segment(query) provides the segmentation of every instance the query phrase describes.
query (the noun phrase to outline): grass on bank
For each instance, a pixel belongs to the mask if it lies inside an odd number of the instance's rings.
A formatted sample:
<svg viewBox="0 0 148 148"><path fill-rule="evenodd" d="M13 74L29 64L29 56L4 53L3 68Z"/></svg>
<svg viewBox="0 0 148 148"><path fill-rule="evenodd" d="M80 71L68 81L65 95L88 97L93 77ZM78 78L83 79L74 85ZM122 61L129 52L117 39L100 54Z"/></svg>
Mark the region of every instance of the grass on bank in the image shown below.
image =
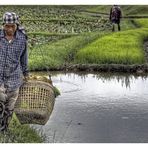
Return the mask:
<svg viewBox="0 0 148 148"><path fill-rule="evenodd" d="M29 63L29 69L32 70L42 70L48 67L52 69L57 68L64 65L64 64L68 64L72 61L74 60L74 56L79 49L85 46L93 41L98 38L108 33L101 32L97 32L95 33L86 33L82 35L72 37L65 39L63 39L57 42L45 44L45 45L36 46L31 52L30 50Z"/></svg>
<svg viewBox="0 0 148 148"><path fill-rule="evenodd" d="M148 19L144 18L145 19L135 19L134 22L140 27L148 28Z"/></svg>
<svg viewBox="0 0 148 148"><path fill-rule="evenodd" d="M133 24L132 20L128 19L121 19L121 24L120 22L121 30L122 31L131 30L132 29L136 29L138 27L134 25L136 24ZM117 31L117 26L116 29Z"/></svg>
<svg viewBox="0 0 148 148"><path fill-rule="evenodd" d="M18 120L15 114L14 113L12 120L11 119L10 125L8 131L3 134L4 133L0 133L0 143L40 143L44 142L45 138L44 136L39 136L39 134L36 130L29 127L29 125L21 125Z"/></svg>
<svg viewBox="0 0 148 148"><path fill-rule="evenodd" d="M135 30L130 30L116 33L105 36L95 41L89 45L83 48L77 52L75 62L78 63L99 64L113 64L111 63L118 64L140 64L145 63L144 53L143 48L143 42L148 36L148 29L133 29Z"/></svg>

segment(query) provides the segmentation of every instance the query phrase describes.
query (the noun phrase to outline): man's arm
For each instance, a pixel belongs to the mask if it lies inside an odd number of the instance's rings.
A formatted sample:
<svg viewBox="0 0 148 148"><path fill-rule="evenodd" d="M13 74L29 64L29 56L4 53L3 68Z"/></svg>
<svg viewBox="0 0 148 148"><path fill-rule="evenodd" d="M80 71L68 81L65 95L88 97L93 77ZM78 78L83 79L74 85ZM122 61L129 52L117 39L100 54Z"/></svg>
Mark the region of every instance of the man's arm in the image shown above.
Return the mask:
<svg viewBox="0 0 148 148"><path fill-rule="evenodd" d="M111 20L112 11L112 7L110 10L109 20Z"/></svg>
<svg viewBox="0 0 148 148"><path fill-rule="evenodd" d="M24 49L20 59L20 62L22 70L23 76L26 77L29 75L28 66L28 54L27 45L27 41L26 41Z"/></svg>
<svg viewBox="0 0 148 148"><path fill-rule="evenodd" d="M120 8L120 18L122 18L122 12Z"/></svg>

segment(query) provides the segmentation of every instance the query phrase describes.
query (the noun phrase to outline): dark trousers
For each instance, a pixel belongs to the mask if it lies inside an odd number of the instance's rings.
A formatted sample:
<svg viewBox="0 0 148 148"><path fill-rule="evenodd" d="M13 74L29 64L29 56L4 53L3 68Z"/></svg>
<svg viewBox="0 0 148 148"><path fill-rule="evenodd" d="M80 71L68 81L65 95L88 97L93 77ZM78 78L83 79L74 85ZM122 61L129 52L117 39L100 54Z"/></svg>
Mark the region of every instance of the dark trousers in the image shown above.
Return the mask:
<svg viewBox="0 0 148 148"><path fill-rule="evenodd" d="M118 31L120 31L121 30L120 25L120 23L117 24L113 23L112 31L113 31L114 33L116 24L118 27Z"/></svg>
<svg viewBox="0 0 148 148"><path fill-rule="evenodd" d="M118 28L118 32L119 31L121 30L120 23L120 19L115 20L114 18L112 21L112 30L114 33L116 24Z"/></svg>
<svg viewBox="0 0 148 148"><path fill-rule="evenodd" d="M0 89L0 131L8 130L7 129L9 124L12 116L16 101L18 97L19 91L19 87L17 90L8 92L7 91L4 87L5 86L1 86Z"/></svg>

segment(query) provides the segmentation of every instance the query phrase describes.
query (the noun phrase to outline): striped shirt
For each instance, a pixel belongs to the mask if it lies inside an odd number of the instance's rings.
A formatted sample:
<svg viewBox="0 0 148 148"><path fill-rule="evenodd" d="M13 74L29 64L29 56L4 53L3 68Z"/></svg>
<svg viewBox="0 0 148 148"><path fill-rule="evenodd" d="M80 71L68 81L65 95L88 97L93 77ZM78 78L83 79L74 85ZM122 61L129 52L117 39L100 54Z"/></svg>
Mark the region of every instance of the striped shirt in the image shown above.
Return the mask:
<svg viewBox="0 0 148 148"><path fill-rule="evenodd" d="M8 91L13 91L20 87L21 83L22 85L22 80L23 76L24 74L24 76L28 74L28 59L27 46L27 42L26 35L22 33L22 32L18 30L16 31L14 39L11 42L6 39L3 30L0 30L0 85L4 84Z"/></svg>

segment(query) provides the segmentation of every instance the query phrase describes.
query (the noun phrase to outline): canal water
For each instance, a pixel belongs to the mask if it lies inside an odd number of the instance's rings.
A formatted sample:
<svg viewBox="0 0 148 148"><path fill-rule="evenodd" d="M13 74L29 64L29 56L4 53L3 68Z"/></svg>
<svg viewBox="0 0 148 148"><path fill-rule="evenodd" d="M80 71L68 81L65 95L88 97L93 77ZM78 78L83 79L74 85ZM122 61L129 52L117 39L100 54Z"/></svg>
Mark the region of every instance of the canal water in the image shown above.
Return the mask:
<svg viewBox="0 0 148 148"><path fill-rule="evenodd" d="M42 126L38 125L33 125L33 127L42 132L42 134L46 136L46 142L53 143L127 143L148 142L148 75L139 76L137 75L105 73L63 73L53 72L52 75L53 84L61 91L61 95L57 97L55 103L54 108L49 120L46 125ZM46 73L37 73L40 75L46 75Z"/></svg>

